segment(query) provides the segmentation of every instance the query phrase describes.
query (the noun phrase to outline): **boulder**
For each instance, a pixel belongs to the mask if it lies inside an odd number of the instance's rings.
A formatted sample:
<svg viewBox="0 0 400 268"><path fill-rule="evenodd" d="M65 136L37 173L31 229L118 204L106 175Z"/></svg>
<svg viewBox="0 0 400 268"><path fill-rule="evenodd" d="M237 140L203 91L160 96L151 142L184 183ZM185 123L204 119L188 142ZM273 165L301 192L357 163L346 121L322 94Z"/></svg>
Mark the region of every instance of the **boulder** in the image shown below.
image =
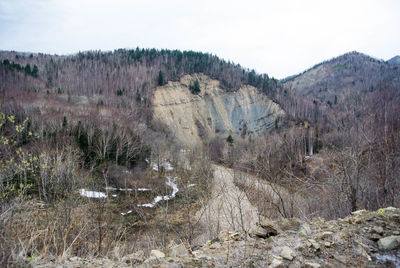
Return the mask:
<svg viewBox="0 0 400 268"><path fill-rule="evenodd" d="M358 210L350 213L353 215L361 215L367 213L368 213L368 211L364 209L360 209L362 210Z"/></svg>
<svg viewBox="0 0 400 268"><path fill-rule="evenodd" d="M232 234L231 233L230 237L232 240L237 241L241 238L240 233L236 232Z"/></svg>
<svg viewBox="0 0 400 268"><path fill-rule="evenodd" d="M299 229L302 223L299 219L295 218L287 218L283 219L278 222L277 222L276 226L280 226L278 227L283 231L289 231L287 230L295 231L299 231Z"/></svg>
<svg viewBox="0 0 400 268"><path fill-rule="evenodd" d="M270 259L270 263L268 267L273 268L281 268L285 267L283 261L283 259L279 256L275 256L273 255Z"/></svg>
<svg viewBox="0 0 400 268"><path fill-rule="evenodd" d="M304 267L307 268L320 268L321 266L320 264L311 262L306 262Z"/></svg>
<svg viewBox="0 0 400 268"><path fill-rule="evenodd" d="M150 256L152 257L161 258L165 258L165 254L162 252L158 250L151 250Z"/></svg>
<svg viewBox="0 0 400 268"><path fill-rule="evenodd" d="M378 245L379 249L384 250L391 250L397 248L399 245L400 247L400 236L396 236L392 235L394 236L390 236L383 238L382 238L378 240Z"/></svg>
<svg viewBox="0 0 400 268"><path fill-rule="evenodd" d="M189 255L189 253L185 246L182 244L178 244L180 245L171 246L173 247L169 248L168 253L169 256L174 258L178 257L187 256Z"/></svg>
<svg viewBox="0 0 400 268"><path fill-rule="evenodd" d="M305 223L304 224L303 223L299 229L300 234L305 237L309 236L311 233L312 232L310 227L309 224Z"/></svg>
<svg viewBox="0 0 400 268"><path fill-rule="evenodd" d="M325 232L318 233L317 236L316 234L317 239L322 240L324 240L331 237L333 234L333 232L327 231Z"/></svg>
<svg viewBox="0 0 400 268"><path fill-rule="evenodd" d="M313 247L317 250L320 249L320 244L313 239L308 239L307 244L309 247Z"/></svg>
<svg viewBox="0 0 400 268"><path fill-rule="evenodd" d="M134 264L143 262L146 258L145 257L145 253L142 250L129 254L123 257L123 261L126 261L124 262L129 263Z"/></svg>
<svg viewBox="0 0 400 268"><path fill-rule="evenodd" d="M284 266L283 262L284 261L280 260L274 258L269 266L271 268L283 268Z"/></svg>
<svg viewBox="0 0 400 268"><path fill-rule="evenodd" d="M249 233L252 236L254 236L262 238L267 238L268 234L268 232L263 228L259 226L255 225L250 228Z"/></svg>
<svg viewBox="0 0 400 268"><path fill-rule="evenodd" d="M209 246L210 249L217 249L221 248L221 244L218 242L214 242L216 243L213 243L210 245Z"/></svg>
<svg viewBox="0 0 400 268"><path fill-rule="evenodd" d="M383 211L392 211L393 212L397 210L395 207L386 207L388 208L384 208Z"/></svg>
<svg viewBox="0 0 400 268"><path fill-rule="evenodd" d="M381 226L376 226L372 227L372 229L375 233L382 234L383 234L384 230Z"/></svg>
<svg viewBox="0 0 400 268"><path fill-rule="evenodd" d="M272 236L278 235L281 231L274 222L268 219L265 219L259 223L259 227L260 225L266 232L267 233L267 237Z"/></svg>
<svg viewBox="0 0 400 268"><path fill-rule="evenodd" d="M286 246L285 245L282 249L281 253L280 254L281 257L287 260L288 260L292 261L295 256L295 252L290 248Z"/></svg>

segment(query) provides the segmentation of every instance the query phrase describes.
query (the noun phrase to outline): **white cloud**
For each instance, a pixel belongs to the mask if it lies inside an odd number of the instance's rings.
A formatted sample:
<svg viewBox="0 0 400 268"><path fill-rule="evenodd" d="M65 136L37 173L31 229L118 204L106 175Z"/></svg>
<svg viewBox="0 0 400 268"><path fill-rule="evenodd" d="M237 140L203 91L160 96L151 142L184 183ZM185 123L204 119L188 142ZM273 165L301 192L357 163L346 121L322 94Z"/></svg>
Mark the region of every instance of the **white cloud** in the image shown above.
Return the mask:
<svg viewBox="0 0 400 268"><path fill-rule="evenodd" d="M258 1L254 0L242 1L186 1L182 0L164 1L149 0L143 1L113 0L71 0L67 1L55 0L1 0L0 5L0 49L56 53L60 54L92 49L112 50L117 48L148 47L165 48L209 52L247 67L281 78L301 71L321 61L349 51L355 50L386 59L399 54L400 38L397 32L400 27L400 2L396 0L351 0L322 1L312 0Z"/></svg>

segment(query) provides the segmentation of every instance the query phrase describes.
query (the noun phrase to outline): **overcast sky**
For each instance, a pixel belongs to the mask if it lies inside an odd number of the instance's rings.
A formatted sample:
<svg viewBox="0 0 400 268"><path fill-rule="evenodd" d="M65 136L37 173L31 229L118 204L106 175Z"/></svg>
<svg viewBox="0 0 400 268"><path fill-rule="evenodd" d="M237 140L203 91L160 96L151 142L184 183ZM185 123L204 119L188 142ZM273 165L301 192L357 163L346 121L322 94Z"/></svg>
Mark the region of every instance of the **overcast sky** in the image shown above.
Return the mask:
<svg viewBox="0 0 400 268"><path fill-rule="evenodd" d="M400 0L336 0L332 1L318 0L278 0L274 1L236 0L172 0L138 0L0 0L0 50L9 50L65 54L69 54L87 50L113 50L119 48L164 48L208 52L255 70L260 73L266 73L277 78L281 78L298 73L321 61L355 50L386 60L400 53Z"/></svg>

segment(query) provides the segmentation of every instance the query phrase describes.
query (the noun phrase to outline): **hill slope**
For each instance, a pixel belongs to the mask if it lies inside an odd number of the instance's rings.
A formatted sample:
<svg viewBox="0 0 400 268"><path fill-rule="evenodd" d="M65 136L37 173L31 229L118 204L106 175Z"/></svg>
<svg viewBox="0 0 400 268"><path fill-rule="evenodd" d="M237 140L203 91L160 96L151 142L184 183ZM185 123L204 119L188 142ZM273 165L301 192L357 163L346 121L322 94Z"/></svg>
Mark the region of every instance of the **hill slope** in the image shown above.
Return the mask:
<svg viewBox="0 0 400 268"><path fill-rule="evenodd" d="M380 82L384 81L399 85L400 69L396 66L380 60L378 60L358 52L351 52L330 60L316 65L310 69L298 75L287 78L284 82L286 88L290 88L301 94L310 98L318 99L322 102L336 103L338 99L343 99L350 92L360 92L373 91Z"/></svg>
<svg viewBox="0 0 400 268"><path fill-rule="evenodd" d="M400 56L396 56L388 60L389 63L400 64Z"/></svg>

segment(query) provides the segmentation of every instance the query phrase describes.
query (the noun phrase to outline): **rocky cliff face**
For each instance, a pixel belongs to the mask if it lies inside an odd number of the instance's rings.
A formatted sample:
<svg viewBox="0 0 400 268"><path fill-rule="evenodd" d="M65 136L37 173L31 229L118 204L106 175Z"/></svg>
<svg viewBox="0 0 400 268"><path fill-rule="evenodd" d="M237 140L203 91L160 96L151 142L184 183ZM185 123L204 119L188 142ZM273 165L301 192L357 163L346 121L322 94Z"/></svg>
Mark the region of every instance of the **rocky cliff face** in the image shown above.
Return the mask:
<svg viewBox="0 0 400 268"><path fill-rule="evenodd" d="M214 137L219 134L226 136L230 134L244 137L258 133L265 133L273 126L277 117L284 114L283 110L275 103L252 86L244 86L235 92L227 92L219 87L219 82L201 74L183 76L179 82L169 82L165 85L160 87L155 91L153 100L154 112L154 117L162 122L167 124L178 140L185 144L192 145ZM190 83L198 79L200 86L200 94L192 94L190 90Z"/></svg>

